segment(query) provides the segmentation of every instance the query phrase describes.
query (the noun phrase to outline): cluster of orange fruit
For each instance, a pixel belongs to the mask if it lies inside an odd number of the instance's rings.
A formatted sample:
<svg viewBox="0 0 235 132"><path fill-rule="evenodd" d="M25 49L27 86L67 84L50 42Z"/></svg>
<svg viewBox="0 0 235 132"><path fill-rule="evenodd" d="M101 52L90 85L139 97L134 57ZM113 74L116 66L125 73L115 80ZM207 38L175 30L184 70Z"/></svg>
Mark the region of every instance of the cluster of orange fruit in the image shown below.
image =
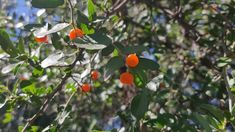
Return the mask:
<svg viewBox="0 0 235 132"><path fill-rule="evenodd" d="M139 63L139 59L137 55L135 54L129 54L126 58L125 63L128 67L133 68L135 68ZM120 75L120 82L124 84L131 85L129 84L133 84L134 80L134 76L129 72L128 71L123 73Z"/></svg>
<svg viewBox="0 0 235 132"><path fill-rule="evenodd" d="M139 59L136 54L129 54L126 58L125 63L127 66L128 67L132 68L136 67L139 63ZM133 84L134 80L134 76L129 72L125 72L120 75L120 82L127 85ZM75 28L77 29L72 29L69 34L70 41L71 40L73 40L77 38L78 37L82 38L84 35L83 31L81 29ZM39 43L48 43L48 37L46 36L42 37L35 37L35 41ZM84 83L81 87L81 88L83 92L88 92L92 89L91 88L90 84L86 83ZM97 80L99 76L99 72L96 70L95 70L91 72L91 79L93 80Z"/></svg>
<svg viewBox="0 0 235 132"><path fill-rule="evenodd" d="M84 83L81 87L82 91L84 92L88 92L92 89L91 88L90 84L86 83ZM91 72L91 76L92 80L95 80L93 81L98 80L99 76L99 72L96 70L95 70Z"/></svg>

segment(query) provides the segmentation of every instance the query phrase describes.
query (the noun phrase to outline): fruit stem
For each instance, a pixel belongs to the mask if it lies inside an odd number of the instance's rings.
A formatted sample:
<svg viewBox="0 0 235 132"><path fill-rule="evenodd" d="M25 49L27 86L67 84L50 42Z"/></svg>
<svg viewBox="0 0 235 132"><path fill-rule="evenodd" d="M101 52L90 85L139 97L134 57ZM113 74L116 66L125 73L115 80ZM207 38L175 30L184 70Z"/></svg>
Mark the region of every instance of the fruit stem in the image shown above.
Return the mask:
<svg viewBox="0 0 235 132"><path fill-rule="evenodd" d="M71 0L67 0L68 3L70 7L71 15L71 23L74 29L76 29L76 25L74 21L74 14L73 16L74 12L73 7Z"/></svg>

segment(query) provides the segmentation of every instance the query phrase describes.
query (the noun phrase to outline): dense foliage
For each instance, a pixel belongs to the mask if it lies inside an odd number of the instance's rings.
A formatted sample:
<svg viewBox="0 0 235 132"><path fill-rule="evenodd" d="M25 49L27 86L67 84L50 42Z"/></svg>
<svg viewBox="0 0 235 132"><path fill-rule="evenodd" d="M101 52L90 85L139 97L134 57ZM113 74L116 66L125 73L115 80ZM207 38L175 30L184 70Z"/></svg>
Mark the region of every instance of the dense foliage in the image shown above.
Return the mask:
<svg viewBox="0 0 235 132"><path fill-rule="evenodd" d="M14 3L3 0L0 3L1 8L0 15L0 63L1 67L0 80L0 127L2 131L72 131L82 132L119 131L136 132L177 131L181 132L188 131L234 131L235 125L235 79L234 64L235 18L235 2L231 0L94 0L35 0L27 1L18 0L22 2L27 2L32 14L12 14L6 13Z"/></svg>

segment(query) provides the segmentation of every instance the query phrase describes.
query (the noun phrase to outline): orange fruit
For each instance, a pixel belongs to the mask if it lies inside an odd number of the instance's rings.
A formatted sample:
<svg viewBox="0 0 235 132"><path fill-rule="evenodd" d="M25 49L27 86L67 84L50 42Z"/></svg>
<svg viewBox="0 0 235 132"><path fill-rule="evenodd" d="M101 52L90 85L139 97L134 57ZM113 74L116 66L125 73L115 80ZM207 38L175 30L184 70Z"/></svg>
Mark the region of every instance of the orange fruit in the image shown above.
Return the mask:
<svg viewBox="0 0 235 132"><path fill-rule="evenodd" d="M85 92L89 92L91 88L90 85L85 83L85 84L82 85L82 91Z"/></svg>
<svg viewBox="0 0 235 132"><path fill-rule="evenodd" d="M99 76L99 72L96 70L95 70L91 72L91 77L93 80L97 80Z"/></svg>
<svg viewBox="0 0 235 132"><path fill-rule="evenodd" d="M120 77L120 82L124 84L132 84L134 81L134 77L131 73L127 72L125 72L121 74Z"/></svg>
<svg viewBox="0 0 235 132"><path fill-rule="evenodd" d="M84 35L83 31L81 29L75 28L77 29L73 29L71 30L69 36L71 41L72 40L73 40L77 38L78 37L83 37Z"/></svg>
<svg viewBox="0 0 235 132"><path fill-rule="evenodd" d="M137 55L135 54L129 54L126 58L126 64L128 67L132 67L132 68L136 67L139 63L139 59Z"/></svg>
<svg viewBox="0 0 235 132"><path fill-rule="evenodd" d="M39 43L48 43L48 39L47 36L43 36L45 37L35 37L35 41Z"/></svg>

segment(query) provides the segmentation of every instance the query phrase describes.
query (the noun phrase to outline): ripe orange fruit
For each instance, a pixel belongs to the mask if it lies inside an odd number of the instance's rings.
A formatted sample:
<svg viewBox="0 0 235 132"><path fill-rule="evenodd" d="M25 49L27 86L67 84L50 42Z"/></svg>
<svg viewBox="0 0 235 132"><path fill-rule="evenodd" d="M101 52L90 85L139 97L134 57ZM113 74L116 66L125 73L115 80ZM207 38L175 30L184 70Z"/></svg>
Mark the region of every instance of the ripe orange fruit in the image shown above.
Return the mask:
<svg viewBox="0 0 235 132"><path fill-rule="evenodd" d="M129 72L125 72L121 74L120 77L120 82L124 84L132 84L134 80L134 76L130 73Z"/></svg>
<svg viewBox="0 0 235 132"><path fill-rule="evenodd" d="M89 92L91 88L90 85L85 83L85 84L82 85L82 91L85 92Z"/></svg>
<svg viewBox="0 0 235 132"><path fill-rule="evenodd" d="M137 55L135 54L129 54L126 58L126 64L128 67L132 67L132 68L136 67L139 63L139 59Z"/></svg>
<svg viewBox="0 0 235 132"><path fill-rule="evenodd" d="M97 80L99 76L99 72L96 70L95 70L91 72L91 77L93 80Z"/></svg>
<svg viewBox="0 0 235 132"><path fill-rule="evenodd" d="M83 37L84 35L83 31L81 29L75 28L77 29L73 29L71 30L69 36L71 41L72 40L73 40L77 38L78 37Z"/></svg>
<svg viewBox="0 0 235 132"><path fill-rule="evenodd" d="M35 37L35 41L39 43L48 43L48 39L47 36L43 36L45 37Z"/></svg>

